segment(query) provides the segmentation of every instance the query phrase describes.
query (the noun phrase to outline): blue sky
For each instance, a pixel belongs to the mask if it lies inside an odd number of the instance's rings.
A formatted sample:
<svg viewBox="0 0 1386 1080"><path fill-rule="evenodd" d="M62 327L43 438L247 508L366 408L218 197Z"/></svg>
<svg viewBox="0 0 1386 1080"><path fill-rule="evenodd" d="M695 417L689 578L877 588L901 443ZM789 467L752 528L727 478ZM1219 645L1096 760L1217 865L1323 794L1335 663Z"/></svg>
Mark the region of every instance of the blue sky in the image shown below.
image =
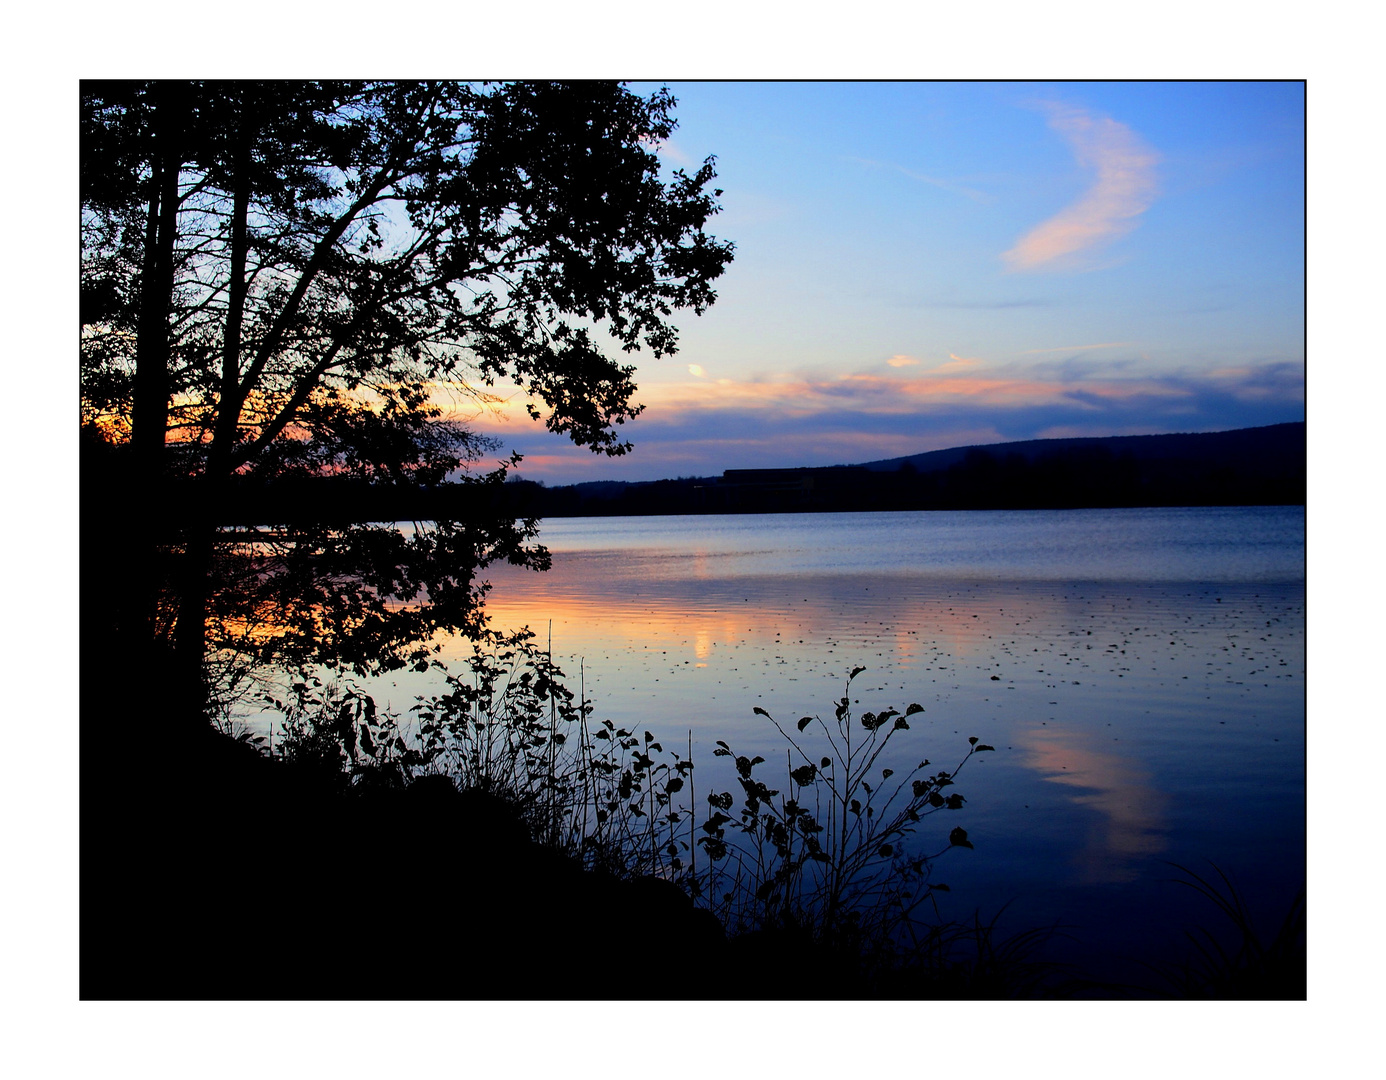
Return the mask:
<svg viewBox="0 0 1386 1080"><path fill-rule="evenodd" d="M635 451L617 460L580 451L528 421L516 405L473 422L527 456L520 475L549 482L717 474L727 467L845 464L957 445L1027 438L1217 430L1304 418L1304 92L1300 83L724 82L672 84L680 127L659 153L670 169L716 154L722 209L711 230L738 246L713 308L703 317L680 317L682 349L671 359L634 355L644 413L624 429Z"/></svg>

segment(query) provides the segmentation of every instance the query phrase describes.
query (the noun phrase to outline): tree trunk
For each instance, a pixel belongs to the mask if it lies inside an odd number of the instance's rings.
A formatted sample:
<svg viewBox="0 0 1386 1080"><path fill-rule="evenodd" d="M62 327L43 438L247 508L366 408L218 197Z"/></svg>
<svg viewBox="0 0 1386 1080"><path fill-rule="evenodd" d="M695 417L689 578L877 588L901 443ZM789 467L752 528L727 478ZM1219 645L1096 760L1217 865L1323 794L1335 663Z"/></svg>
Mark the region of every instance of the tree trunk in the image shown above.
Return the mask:
<svg viewBox="0 0 1386 1080"><path fill-rule="evenodd" d="M155 83L155 142L152 165L150 206L143 265L132 416L132 442L141 476L156 483L161 479L169 410L169 317L172 301L175 238L177 233L178 183L183 163L181 151L182 104L177 90Z"/></svg>
<svg viewBox="0 0 1386 1080"><path fill-rule="evenodd" d="M207 690L202 676L206 650L206 616L219 507L224 503L244 395L239 368L245 302L247 293L246 269L248 258L248 211L251 188L251 150L256 134L252 89L242 98L233 159L233 195L227 319L223 337L220 388L213 437L203 473L197 485L188 527L180 605L175 634L178 677L183 692L199 711L205 707Z"/></svg>
<svg viewBox="0 0 1386 1080"><path fill-rule="evenodd" d="M167 543L163 493L164 455L169 413L169 317L172 305L180 178L183 162L183 93L178 87L156 82L149 91L154 105L153 144L149 159L151 172L142 264L131 431L133 466L121 498L126 518L114 532L111 581L101 583L114 595L112 617L122 648L130 651L133 663L146 668L154 660L157 604L161 585L160 546Z"/></svg>

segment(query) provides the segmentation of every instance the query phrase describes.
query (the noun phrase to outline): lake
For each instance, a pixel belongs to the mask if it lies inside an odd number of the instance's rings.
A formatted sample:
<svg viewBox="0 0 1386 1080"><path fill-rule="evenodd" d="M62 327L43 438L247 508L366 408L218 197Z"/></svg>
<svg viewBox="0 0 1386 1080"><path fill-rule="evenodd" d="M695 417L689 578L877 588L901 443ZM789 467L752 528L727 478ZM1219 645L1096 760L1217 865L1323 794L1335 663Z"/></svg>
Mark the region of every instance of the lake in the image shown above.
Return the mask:
<svg viewBox="0 0 1386 1080"><path fill-rule="evenodd" d="M548 575L496 567L488 609L497 628L532 627L595 706L595 717L645 729L681 748L691 736L699 790L739 790L726 761L711 754L719 738L740 752L783 761L786 747L756 706L787 725L806 713L830 717L852 667L867 669L851 686L858 710L925 706L899 737L901 760L953 767L974 735L997 749L974 757L957 779L965 807L927 819L921 842L934 851L953 825L964 825L976 848L948 851L934 877L950 886L945 916L990 918L1006 905L1002 929L1061 924L1070 937L1054 947L1102 978L1140 979L1139 962L1172 956L1194 924L1222 931L1213 906L1172 881L1176 862L1209 876L1213 862L1232 878L1269 934L1288 910L1305 874L1305 516L1301 507L743 515L547 520L540 537L554 555ZM376 692L404 710L421 684L401 678ZM444 657L467 651L453 642Z"/></svg>

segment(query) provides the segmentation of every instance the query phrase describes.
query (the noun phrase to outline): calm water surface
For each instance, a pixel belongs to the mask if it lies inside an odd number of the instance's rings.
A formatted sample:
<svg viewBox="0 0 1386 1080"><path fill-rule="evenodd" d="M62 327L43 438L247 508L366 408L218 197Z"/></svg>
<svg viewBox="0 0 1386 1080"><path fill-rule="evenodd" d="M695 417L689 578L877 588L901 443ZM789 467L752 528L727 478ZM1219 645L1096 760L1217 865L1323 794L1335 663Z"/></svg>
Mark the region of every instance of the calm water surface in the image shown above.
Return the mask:
<svg viewBox="0 0 1386 1080"><path fill-rule="evenodd" d="M1216 914L1188 889L1171 884L1171 861L1207 872L1210 859L1231 875L1272 931L1303 881L1305 861L1304 518L1303 508L1214 508L552 519L541 536L555 557L549 575L496 569L488 608L496 627L533 627L576 682L579 666L598 717L644 727L681 746L691 732L699 790L740 790L713 742L780 761L786 748L755 706L786 722L813 712L829 717L852 666L868 669L851 685L859 709L926 707L900 737L899 767L925 758L951 768L974 734L997 750L973 758L957 780L967 806L930 819L923 841L936 850L952 825L964 825L977 849L949 851L935 875L951 886L952 917L991 916L1009 902L1002 927L1060 923L1070 927L1072 954L1100 975L1132 978L1131 962L1177 946L1193 922L1219 929ZM406 709L420 685L401 680L379 691Z"/></svg>

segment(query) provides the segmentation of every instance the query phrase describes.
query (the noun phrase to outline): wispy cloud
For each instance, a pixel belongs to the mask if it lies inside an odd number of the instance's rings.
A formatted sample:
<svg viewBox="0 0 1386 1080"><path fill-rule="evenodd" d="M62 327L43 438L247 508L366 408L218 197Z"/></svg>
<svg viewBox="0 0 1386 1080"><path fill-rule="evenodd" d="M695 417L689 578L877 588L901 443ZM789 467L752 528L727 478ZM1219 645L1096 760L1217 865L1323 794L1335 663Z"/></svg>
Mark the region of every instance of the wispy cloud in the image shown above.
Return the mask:
<svg viewBox="0 0 1386 1080"><path fill-rule="evenodd" d="M1047 299L1025 299L982 301L946 301L906 296L896 296L886 299L892 306L933 309L999 311L1054 306L1055 301Z"/></svg>
<svg viewBox="0 0 1386 1080"><path fill-rule="evenodd" d="M1063 352L1067 353L1126 346L1132 344L1128 342L1109 342L1084 345L1039 349L1025 350L1019 355L1028 355Z"/></svg>
<svg viewBox="0 0 1386 1080"><path fill-rule="evenodd" d="M921 363L919 359L911 356L898 354L889 358L885 363L894 368L917 365Z"/></svg>
<svg viewBox="0 0 1386 1080"><path fill-rule="evenodd" d="M973 367L982 362L980 359L960 357L950 352L948 361L930 368L928 374L933 375L944 375L958 372Z"/></svg>
<svg viewBox="0 0 1386 1080"><path fill-rule="evenodd" d="M898 171L911 178L955 194L960 194L975 201L985 202L991 200L985 193L955 182L934 177L911 170L898 165L894 166Z"/></svg>
<svg viewBox="0 0 1386 1080"><path fill-rule="evenodd" d="M991 201L991 197L984 192L954 180L946 179L918 172L893 162L888 162L851 155L843 155L843 160L878 168L890 168L910 178L952 193L961 195L975 201L984 202Z"/></svg>
<svg viewBox="0 0 1386 1080"><path fill-rule="evenodd" d="M1077 201L1023 235L1002 257L1012 271L1085 268L1080 257L1131 231L1157 195L1156 167L1160 156L1126 125L1080 108L1056 103L1045 103L1050 125L1071 145L1079 165L1096 173L1093 184Z"/></svg>
<svg viewBox="0 0 1386 1080"><path fill-rule="evenodd" d="M659 140L648 139L641 141L662 157L670 160L676 164L687 167L695 164L688 155L673 139Z"/></svg>

